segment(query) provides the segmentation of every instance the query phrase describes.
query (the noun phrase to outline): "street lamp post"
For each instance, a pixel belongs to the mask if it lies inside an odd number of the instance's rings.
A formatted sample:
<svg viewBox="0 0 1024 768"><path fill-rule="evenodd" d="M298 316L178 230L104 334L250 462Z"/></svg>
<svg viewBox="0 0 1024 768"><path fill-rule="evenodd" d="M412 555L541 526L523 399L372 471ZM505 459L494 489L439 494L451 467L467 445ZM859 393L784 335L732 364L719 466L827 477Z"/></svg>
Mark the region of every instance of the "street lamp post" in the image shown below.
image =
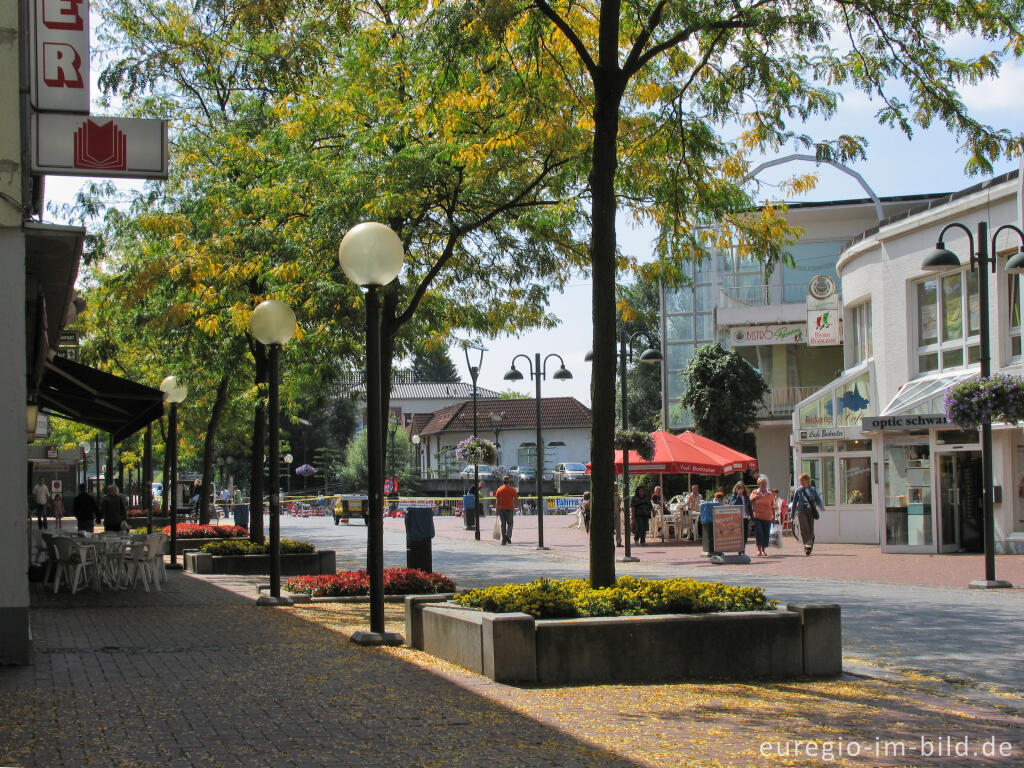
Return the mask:
<svg viewBox="0 0 1024 768"><path fill-rule="evenodd" d="M515 366L515 361L521 357L525 359L530 369L530 375L535 381L535 411L537 452L536 461L536 485L538 528L538 544L537 549L545 550L543 538L543 527L544 505L542 484L543 480L544 448L542 429L541 404L541 382L546 376L546 366L549 359L554 357L559 360L560 366L558 370L553 373L552 378L558 380L565 380L572 379L572 374L565 366L564 362L560 355L553 353L546 356L542 362L539 352L535 354L533 363L526 354L517 354L513 359L511 368L504 376L505 380L513 381L522 380L524 376Z"/></svg>
<svg viewBox="0 0 1024 768"><path fill-rule="evenodd" d="M164 394L164 400L170 404L167 449L170 453L169 472L169 491L166 487L164 493L171 493L169 504L170 522L170 545L171 562L169 567L175 569L179 568L176 549L177 537L177 515L175 487L177 480L177 455L178 451L177 424L177 407L179 403L183 402L188 392L187 386L179 382L175 376L168 376L161 383L159 388Z"/></svg>
<svg viewBox="0 0 1024 768"><path fill-rule="evenodd" d="M270 557L270 596L260 596L256 603L261 605L292 605L291 597L282 597L280 593L280 452L279 437L280 405L279 401L280 365L280 348L294 336L296 325L295 315L291 308L282 301L271 299L263 302L254 309L250 321L251 334L262 344L269 348L268 362L269 374L268 410L269 456L271 487L269 491Z"/></svg>
<svg viewBox="0 0 1024 768"><path fill-rule="evenodd" d="M421 459L420 454L420 448L419 448L421 441L419 434L415 434L411 436L411 441L414 447L415 455L416 476L419 477L421 473L420 463Z"/></svg>
<svg viewBox="0 0 1024 768"><path fill-rule="evenodd" d="M941 230L936 248L922 263L922 269L928 271L940 271L961 266L959 258L944 247L943 236L951 229L959 229L965 233L969 243L971 271L979 271L980 351L980 379L985 380L991 376L988 269L996 275L996 237L1004 230L1014 231L1022 241L1019 251L1007 261L1004 270L1012 274L1024 274L1024 232L1016 226L1007 224L998 227L989 239L987 221L979 221L977 225L977 241L967 226L956 222L948 224ZM982 421L983 507L983 535L985 579L970 582L971 588L1009 588L1010 582L996 579L993 500L992 437L990 416L986 415Z"/></svg>
<svg viewBox="0 0 1024 768"><path fill-rule="evenodd" d="M641 338L651 346L639 356L641 362L652 364L658 363L664 359L662 353L656 348L659 344L645 331L638 331L630 335L623 329L619 334L619 361L621 416L621 429L628 429L627 372L627 363L632 361L634 342ZM623 484L622 497L624 554L620 562L635 562L639 559L632 555L630 543L631 536L630 523L629 468L629 451L623 448ZM588 352L584 360L592 361L592 352Z"/></svg>
<svg viewBox="0 0 1024 768"><path fill-rule="evenodd" d="M287 453L282 457L286 465L286 493L290 494L291 465L294 459L291 453Z"/></svg>
<svg viewBox="0 0 1024 768"><path fill-rule="evenodd" d="M366 289L366 342L367 352L366 387L367 391L368 497L367 567L370 591L370 632L354 632L351 641L365 645L398 645L404 642L400 634L387 632L384 625L383 574L383 487L382 443L383 437L381 383L381 350L378 289L394 280L400 271L404 256L402 243L395 232L385 225L377 223L361 223L346 233L339 247L339 262L346 276L355 283Z"/></svg>
<svg viewBox="0 0 1024 768"><path fill-rule="evenodd" d="M463 346L472 384L473 422L473 438L478 437L478 410L477 406L478 394L477 382L481 367L483 355L487 348L466 343ZM472 493L474 497L474 534L475 540L479 541L481 537L480 530L480 522L481 510L479 488L479 476L478 465L474 463L474 476ZM479 352L478 362L476 366L472 365L469 354L471 348Z"/></svg>

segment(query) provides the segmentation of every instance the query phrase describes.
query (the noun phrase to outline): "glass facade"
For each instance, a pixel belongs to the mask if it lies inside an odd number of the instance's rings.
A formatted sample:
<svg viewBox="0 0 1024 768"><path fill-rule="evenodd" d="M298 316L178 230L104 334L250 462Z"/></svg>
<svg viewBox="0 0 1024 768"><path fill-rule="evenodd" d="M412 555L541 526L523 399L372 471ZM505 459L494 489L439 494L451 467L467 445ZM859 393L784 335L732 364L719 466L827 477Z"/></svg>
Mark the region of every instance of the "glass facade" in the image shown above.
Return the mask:
<svg viewBox="0 0 1024 768"><path fill-rule="evenodd" d="M974 271L963 271L917 282L915 291L916 305L917 360L918 374L961 367L978 362L980 355L980 309L978 291L978 274Z"/></svg>
<svg viewBox="0 0 1024 768"><path fill-rule="evenodd" d="M933 544L931 462L929 446L925 443L903 445L886 443L884 454L885 520L885 544L895 546L927 546Z"/></svg>

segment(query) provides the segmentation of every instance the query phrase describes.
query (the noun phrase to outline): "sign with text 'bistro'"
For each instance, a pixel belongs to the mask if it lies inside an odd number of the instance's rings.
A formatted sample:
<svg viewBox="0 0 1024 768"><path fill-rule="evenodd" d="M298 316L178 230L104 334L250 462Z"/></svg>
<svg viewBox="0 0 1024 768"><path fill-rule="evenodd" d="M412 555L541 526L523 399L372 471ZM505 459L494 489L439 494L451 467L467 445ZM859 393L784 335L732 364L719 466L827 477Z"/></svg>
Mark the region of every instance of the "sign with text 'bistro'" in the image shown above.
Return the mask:
<svg viewBox="0 0 1024 768"><path fill-rule="evenodd" d="M805 334L806 326L802 324L783 324L775 325L739 326L731 331L732 346L752 346L782 344L804 344L806 340Z"/></svg>
<svg viewBox="0 0 1024 768"><path fill-rule="evenodd" d="M30 101L36 110L88 114L90 104L89 0L31 0L32 16L31 72Z"/></svg>
<svg viewBox="0 0 1024 768"><path fill-rule="evenodd" d="M139 178L166 178L168 171L167 138L167 121L153 119L133 119L41 113L32 115L31 128L31 149L32 171L37 173L80 176Z"/></svg>

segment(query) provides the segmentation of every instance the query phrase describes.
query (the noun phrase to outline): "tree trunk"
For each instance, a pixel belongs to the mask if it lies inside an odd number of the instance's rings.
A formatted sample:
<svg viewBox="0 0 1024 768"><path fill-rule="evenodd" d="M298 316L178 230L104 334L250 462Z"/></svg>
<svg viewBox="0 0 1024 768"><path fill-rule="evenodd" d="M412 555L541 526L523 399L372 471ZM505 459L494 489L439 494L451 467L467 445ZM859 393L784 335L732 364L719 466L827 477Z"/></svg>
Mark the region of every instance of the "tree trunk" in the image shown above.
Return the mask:
<svg viewBox="0 0 1024 768"><path fill-rule="evenodd" d="M210 489L213 470L213 457L216 433L226 405L229 379L229 374L225 374L219 382L216 396L208 423L204 440L202 482L200 497L200 524L206 525L210 523Z"/></svg>
<svg viewBox="0 0 1024 768"><path fill-rule="evenodd" d="M249 536L250 541L256 543L264 543L263 516L264 476L264 459L266 444L267 420L262 388L254 410L253 429L251 448L251 478L250 495ZM252 344L256 370L255 383L261 385L266 383L267 373L267 360L266 351L262 344Z"/></svg>
<svg viewBox="0 0 1024 768"><path fill-rule="evenodd" d="M616 313L615 290L616 273L615 178L617 167L617 137L620 105L624 84L617 60L619 3L606 1L601 4L599 39L600 61L594 76L595 101L594 116L595 127L590 180L592 199L592 233L590 248L593 284L592 288L593 346L592 385L592 496L590 550L590 582L594 588L610 586L615 582L615 552L613 534L614 453L616 356Z"/></svg>

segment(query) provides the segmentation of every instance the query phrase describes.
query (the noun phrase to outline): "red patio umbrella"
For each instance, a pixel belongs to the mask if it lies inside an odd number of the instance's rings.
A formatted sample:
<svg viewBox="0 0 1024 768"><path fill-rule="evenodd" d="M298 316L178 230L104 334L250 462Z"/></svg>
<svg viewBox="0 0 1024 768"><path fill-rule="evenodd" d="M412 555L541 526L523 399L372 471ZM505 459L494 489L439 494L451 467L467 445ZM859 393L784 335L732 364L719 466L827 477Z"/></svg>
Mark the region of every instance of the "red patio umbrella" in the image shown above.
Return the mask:
<svg viewBox="0 0 1024 768"><path fill-rule="evenodd" d="M642 460L636 451L629 451L630 474L676 474L685 473L718 476L746 469L757 470L757 462L754 458L709 439L688 431L678 436L661 430L651 433L655 446L654 455L650 461ZM618 449L615 453L615 474L622 474L622 451ZM587 471L591 472L591 466L588 462Z"/></svg>

